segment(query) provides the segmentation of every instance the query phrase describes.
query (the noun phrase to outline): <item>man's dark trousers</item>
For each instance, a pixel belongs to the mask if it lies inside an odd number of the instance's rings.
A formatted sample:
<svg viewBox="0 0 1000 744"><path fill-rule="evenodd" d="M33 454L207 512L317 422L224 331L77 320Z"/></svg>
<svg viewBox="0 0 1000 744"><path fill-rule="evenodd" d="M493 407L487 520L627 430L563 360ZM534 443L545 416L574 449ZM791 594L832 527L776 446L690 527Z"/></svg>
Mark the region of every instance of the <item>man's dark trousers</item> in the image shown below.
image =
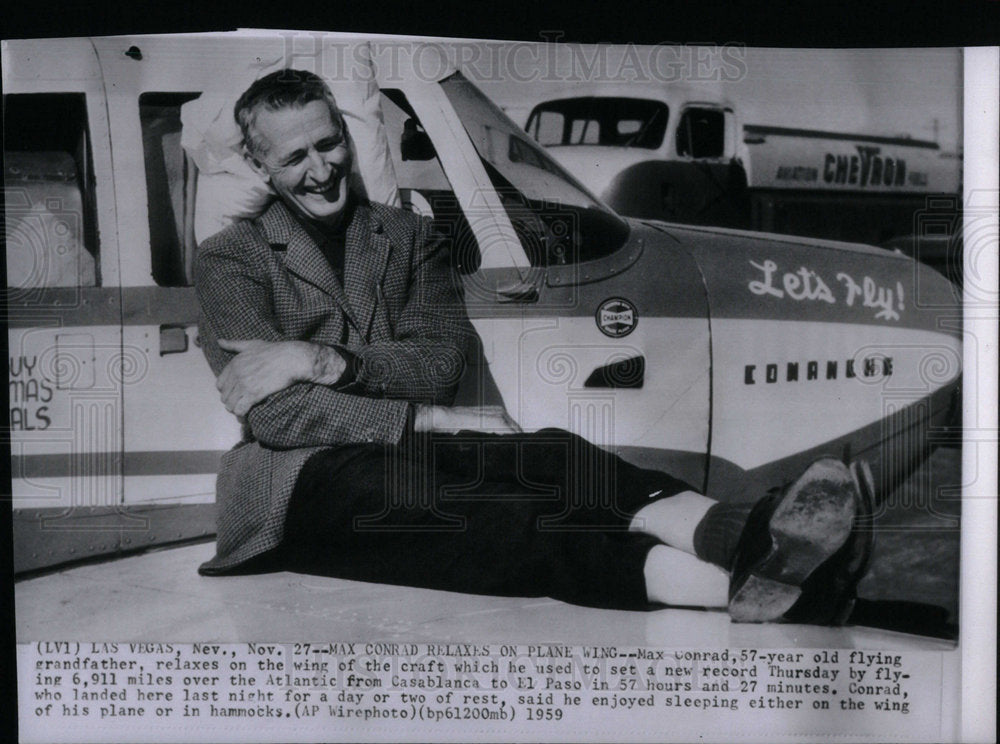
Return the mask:
<svg viewBox="0 0 1000 744"><path fill-rule="evenodd" d="M687 484L660 472L638 468L568 432L549 428L532 434L498 435L464 432L453 435L408 435L400 446L362 444L325 449L312 456L299 474L290 503L280 555L282 567L350 579L492 595L547 596L577 604L624 609L648 608L643 569L649 549L660 543L655 537L627 530L634 514L649 502L691 489Z"/></svg>

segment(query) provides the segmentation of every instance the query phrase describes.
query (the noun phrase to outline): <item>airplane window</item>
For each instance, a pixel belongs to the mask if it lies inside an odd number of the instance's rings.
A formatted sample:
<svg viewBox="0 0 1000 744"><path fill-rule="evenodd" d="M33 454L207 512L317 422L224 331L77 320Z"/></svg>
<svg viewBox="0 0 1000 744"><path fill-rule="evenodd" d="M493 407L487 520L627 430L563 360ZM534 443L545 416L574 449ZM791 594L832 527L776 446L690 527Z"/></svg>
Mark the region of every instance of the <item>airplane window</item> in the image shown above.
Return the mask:
<svg viewBox="0 0 1000 744"><path fill-rule="evenodd" d="M677 134L677 151L679 155L695 158L718 158L723 156L725 124L724 114L721 110L713 109L691 108L685 110L678 125Z"/></svg>
<svg viewBox="0 0 1000 744"><path fill-rule="evenodd" d="M496 190L529 259L535 265L563 265L593 260L616 252L627 239L629 230L625 222L604 205L522 130L512 123L493 102L457 72L442 82L442 87L462 122Z"/></svg>
<svg viewBox="0 0 1000 744"><path fill-rule="evenodd" d="M94 187L84 94L9 94L4 96L4 153L5 241L8 287L19 289L96 286L99 282L98 251L94 204Z"/></svg>
<svg viewBox="0 0 1000 744"><path fill-rule="evenodd" d="M481 261L478 245L430 140L423 131L418 118L403 93L396 89L381 89L381 109L392 162L403 207L432 218L435 230L452 240L452 263L459 273L470 273L477 270Z"/></svg>
<svg viewBox="0 0 1000 744"><path fill-rule="evenodd" d="M192 264L196 246L193 221L194 193L196 173L194 165L185 154L180 144L181 132L180 106L198 97L197 93L169 93L151 92L140 95L139 104L148 204L152 274L155 282L160 286L190 286L192 282Z"/></svg>

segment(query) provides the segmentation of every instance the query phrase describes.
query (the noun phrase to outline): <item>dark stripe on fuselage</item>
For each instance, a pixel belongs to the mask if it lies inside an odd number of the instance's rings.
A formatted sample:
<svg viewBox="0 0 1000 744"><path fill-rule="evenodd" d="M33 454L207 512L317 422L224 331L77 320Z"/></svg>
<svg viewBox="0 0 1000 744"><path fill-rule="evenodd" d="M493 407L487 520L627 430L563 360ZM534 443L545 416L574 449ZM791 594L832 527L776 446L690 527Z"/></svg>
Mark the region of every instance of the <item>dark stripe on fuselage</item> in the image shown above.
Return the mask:
<svg viewBox="0 0 1000 744"><path fill-rule="evenodd" d="M919 426L918 419L923 419L924 435L932 433L934 424L946 414L950 405L956 404L953 398L957 381L897 413L810 449L747 471L715 455L710 458L713 475L708 484L708 495L726 500L755 499L770 486L791 478L811 459L822 454L840 455L849 442L852 454L865 456L880 465L885 456L878 448L886 437L906 445L908 431ZM117 455L113 453L83 453L72 458L68 455L31 455L11 457L13 478L104 477L116 474ZM217 473L222 451L142 451L125 453L124 476L211 474ZM615 447L615 450L636 464L673 473L686 480L699 490L704 487L705 454L646 447ZM906 470L921 459L920 453L910 452L908 457L888 458ZM913 418L921 406L928 406L922 417Z"/></svg>
<svg viewBox="0 0 1000 744"><path fill-rule="evenodd" d="M625 271L608 275L593 274L592 264L581 264L577 273L560 266L562 286L543 286L536 302L497 302L488 291L476 291L476 275L466 278L467 312L472 319L516 318L592 317L598 306L610 297L623 297L636 305L640 319L707 317L709 301L713 317L813 321L919 328L938 330L938 315L961 313L961 303L945 280L923 281L931 269L888 252L882 254L815 245L789 236L780 240L748 234L717 234L703 228L689 230L677 224L656 228L633 222L632 236L619 252L627 256L640 238L644 244L640 257ZM105 288L61 288L35 292L15 291L9 303L9 328L96 326L196 325L199 309L194 287L109 287ZM899 281L905 290L899 320L881 320L858 299L853 304L782 300L770 295L758 296L749 291L748 283L762 278L749 261L760 263L768 259L777 260L779 272L794 272L803 266L816 270L843 299L845 288L837 284L836 273L849 272L860 282L868 275L881 286L893 289Z"/></svg>
<svg viewBox="0 0 1000 744"><path fill-rule="evenodd" d="M9 328L29 328L45 327L60 328L78 326L118 326L121 322L121 297L124 290L118 287L84 287L76 288L7 289L7 324Z"/></svg>
<svg viewBox="0 0 1000 744"><path fill-rule="evenodd" d="M105 477L118 474L119 452L92 452L72 454L11 455L12 474L14 478L96 477ZM140 451L124 452L124 476L212 474L217 472L223 451L190 451Z"/></svg>
<svg viewBox="0 0 1000 744"><path fill-rule="evenodd" d="M193 325L197 323L199 308L194 288L190 287L111 287L53 288L34 290L9 290L8 313L8 326L12 328L51 327L142 325Z"/></svg>

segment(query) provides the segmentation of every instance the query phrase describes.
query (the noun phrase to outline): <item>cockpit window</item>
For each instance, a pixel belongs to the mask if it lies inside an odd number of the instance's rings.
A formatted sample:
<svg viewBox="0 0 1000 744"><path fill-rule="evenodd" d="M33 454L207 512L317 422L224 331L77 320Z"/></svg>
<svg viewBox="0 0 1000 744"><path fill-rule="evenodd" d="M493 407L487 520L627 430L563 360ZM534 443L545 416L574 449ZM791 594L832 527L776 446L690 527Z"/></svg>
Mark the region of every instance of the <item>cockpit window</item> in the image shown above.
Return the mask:
<svg viewBox="0 0 1000 744"><path fill-rule="evenodd" d="M139 108L148 203L152 276L158 286L190 286L193 282L193 260L195 249L194 224L194 197L196 170L193 163L181 148L181 124L180 111L183 104L198 97L198 93L147 92L139 96Z"/></svg>
<svg viewBox="0 0 1000 744"><path fill-rule="evenodd" d="M537 106L530 115L526 129L535 140L544 146L592 145L657 149L663 144L669 112L665 104L655 100L618 97L578 97L545 102Z"/></svg>
<svg viewBox="0 0 1000 744"><path fill-rule="evenodd" d="M629 229L624 221L604 205L550 156L547 152L508 119L495 104L457 72L441 84L473 143L532 264L541 266L570 264L597 259L618 250L628 237Z"/></svg>

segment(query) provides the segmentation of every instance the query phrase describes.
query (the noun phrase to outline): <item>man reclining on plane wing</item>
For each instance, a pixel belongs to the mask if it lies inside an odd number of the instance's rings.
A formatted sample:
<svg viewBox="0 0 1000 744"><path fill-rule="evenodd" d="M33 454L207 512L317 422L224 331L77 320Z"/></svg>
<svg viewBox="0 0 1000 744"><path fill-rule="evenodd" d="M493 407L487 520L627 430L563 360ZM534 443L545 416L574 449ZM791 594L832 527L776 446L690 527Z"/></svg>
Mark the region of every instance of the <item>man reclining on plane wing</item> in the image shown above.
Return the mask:
<svg viewBox="0 0 1000 744"><path fill-rule="evenodd" d="M226 406L244 422L244 440L224 456L218 480L218 554L199 569L206 574L222 574L270 565L346 578L467 592L556 598L591 606L637 609L665 606L727 607L734 620L839 623L847 617L872 541L855 524L872 509L864 463L848 466L831 458L817 460L794 482L751 505L717 503L667 474L636 467L570 433L554 429L522 434L502 409L450 406L474 332L465 314L460 283L449 268L447 242L432 231L429 219L360 199L347 186L351 158L346 127L326 84L312 73L285 70L257 80L235 104L247 160L280 196L259 218L236 222L201 245L196 264L196 285L202 309L201 341Z"/></svg>

